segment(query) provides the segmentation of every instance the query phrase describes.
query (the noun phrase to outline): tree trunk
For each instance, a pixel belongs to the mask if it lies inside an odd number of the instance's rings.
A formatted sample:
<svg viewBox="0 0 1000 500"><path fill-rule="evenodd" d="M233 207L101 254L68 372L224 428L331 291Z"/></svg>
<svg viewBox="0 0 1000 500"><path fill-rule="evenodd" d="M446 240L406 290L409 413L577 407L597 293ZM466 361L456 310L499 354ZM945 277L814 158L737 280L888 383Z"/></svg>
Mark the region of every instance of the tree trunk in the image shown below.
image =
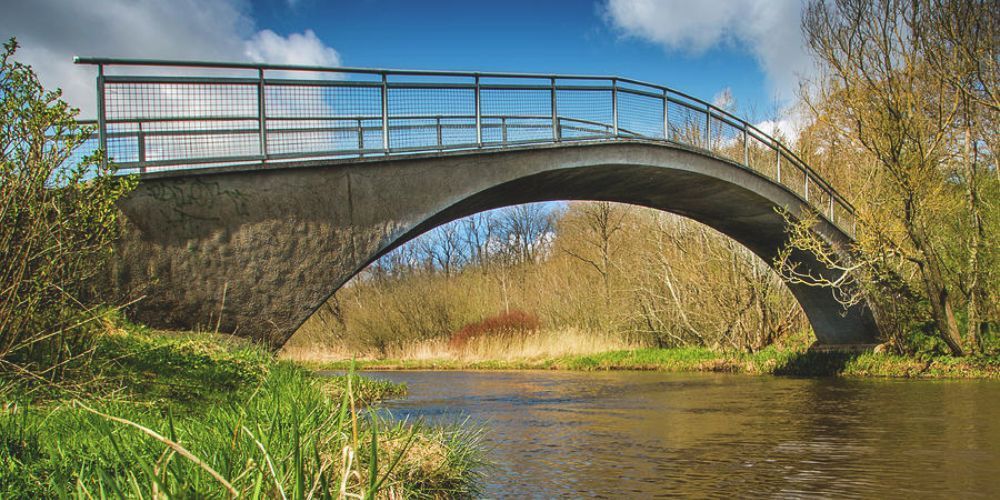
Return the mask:
<svg viewBox="0 0 1000 500"><path fill-rule="evenodd" d="M934 265L924 261L920 267L921 275L924 281L935 322L942 339L947 344L953 355L964 357L965 353L954 314L949 293Z"/></svg>

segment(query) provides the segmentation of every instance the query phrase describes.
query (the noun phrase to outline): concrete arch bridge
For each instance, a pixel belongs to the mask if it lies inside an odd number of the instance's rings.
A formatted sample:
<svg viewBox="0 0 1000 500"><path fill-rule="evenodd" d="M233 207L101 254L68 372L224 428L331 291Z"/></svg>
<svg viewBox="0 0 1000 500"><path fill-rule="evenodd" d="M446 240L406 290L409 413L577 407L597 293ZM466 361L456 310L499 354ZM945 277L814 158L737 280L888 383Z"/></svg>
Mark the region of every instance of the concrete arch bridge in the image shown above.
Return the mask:
<svg viewBox="0 0 1000 500"><path fill-rule="evenodd" d="M785 221L776 209L783 208L797 218L812 210L821 216L816 232L837 247L851 242L855 216L852 206L787 148L748 123L708 103L668 88L618 77L329 68L132 60L80 59L98 67L98 132L92 145L103 147L124 172L139 173L139 186L121 205L128 223L112 278L118 291L141 299L131 315L153 327L219 329L279 347L345 282L377 258L431 228L471 214L508 205L551 200L591 200L630 203L680 214L718 229L770 263L785 242ZM790 285L822 344L872 343L877 331L869 309L859 306L845 311L827 289ZM809 255L797 255L806 270L829 273Z"/></svg>

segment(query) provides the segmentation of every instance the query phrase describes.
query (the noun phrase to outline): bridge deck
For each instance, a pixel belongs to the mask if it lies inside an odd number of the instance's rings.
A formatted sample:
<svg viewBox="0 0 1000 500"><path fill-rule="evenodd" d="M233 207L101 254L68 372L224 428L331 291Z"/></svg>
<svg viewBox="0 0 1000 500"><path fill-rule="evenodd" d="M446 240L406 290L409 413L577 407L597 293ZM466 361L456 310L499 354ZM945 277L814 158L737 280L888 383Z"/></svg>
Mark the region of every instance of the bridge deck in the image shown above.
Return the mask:
<svg viewBox="0 0 1000 500"><path fill-rule="evenodd" d="M698 149L730 160L790 189L848 235L854 235L854 207L788 148L753 125L705 101L662 86L619 77L298 67L294 66L98 59L77 59L98 66L98 104L97 135L89 146L103 148L124 173L148 173L166 170L292 162L313 159L344 159L444 151L499 149L580 141L664 141Z"/></svg>

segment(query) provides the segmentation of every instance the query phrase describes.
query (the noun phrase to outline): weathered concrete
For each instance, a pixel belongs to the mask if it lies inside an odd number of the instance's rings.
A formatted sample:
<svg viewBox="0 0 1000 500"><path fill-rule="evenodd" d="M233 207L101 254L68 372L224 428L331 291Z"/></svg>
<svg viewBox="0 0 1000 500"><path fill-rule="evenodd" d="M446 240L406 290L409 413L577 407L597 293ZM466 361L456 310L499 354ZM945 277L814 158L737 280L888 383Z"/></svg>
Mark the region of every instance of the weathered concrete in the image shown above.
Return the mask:
<svg viewBox="0 0 1000 500"><path fill-rule="evenodd" d="M378 257L433 227L476 212L521 203L555 200L604 200L642 205L687 216L727 234L770 263L785 240L784 221L774 208L783 206L793 214L802 213L804 202L785 188L739 165L678 146L641 142L615 143L599 142L506 150L465 152L236 169L169 172L145 175L136 191L122 205L129 229L120 246L121 259L113 276L119 290L144 298L133 307L132 315L153 327L217 329L280 346L337 288ZM871 343L876 335L870 312L860 307L845 313L827 290L801 286L791 286L822 344ZM834 245L849 241L835 226L823 222L817 230ZM796 257L817 273L821 269L808 254Z"/></svg>

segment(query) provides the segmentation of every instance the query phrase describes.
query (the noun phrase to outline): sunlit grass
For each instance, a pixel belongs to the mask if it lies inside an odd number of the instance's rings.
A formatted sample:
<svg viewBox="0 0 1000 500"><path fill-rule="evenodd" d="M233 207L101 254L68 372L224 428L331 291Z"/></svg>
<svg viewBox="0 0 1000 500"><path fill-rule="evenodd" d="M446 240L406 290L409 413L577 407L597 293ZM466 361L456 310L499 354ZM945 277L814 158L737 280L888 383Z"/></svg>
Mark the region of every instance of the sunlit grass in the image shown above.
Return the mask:
<svg viewBox="0 0 1000 500"><path fill-rule="evenodd" d="M0 498L171 498L290 498L457 497L474 495L481 464L478 431L458 428L438 428L384 419L365 408L383 398L404 394L406 387L351 374L324 379L288 362L274 362L267 353L245 343L221 343L200 335L167 337L150 332L132 331L102 339L98 348L104 377L97 387L101 397L40 395L18 384L0 385L4 403L0 408Z"/></svg>
<svg viewBox="0 0 1000 500"><path fill-rule="evenodd" d="M939 356L924 360L915 357L873 352L829 352L771 347L752 353L712 349L704 347L684 347L661 349L651 348L615 350L583 355L573 355L538 358L466 359L451 357L427 358L399 358L357 361L357 366L362 369L446 369L500 370L523 369L595 371L606 370L635 370L673 372L716 372L800 376L886 377L901 378L1000 378L1000 363L991 358L958 358ZM314 369L345 369L350 363L345 361L333 361L324 363L305 363L307 367Z"/></svg>

